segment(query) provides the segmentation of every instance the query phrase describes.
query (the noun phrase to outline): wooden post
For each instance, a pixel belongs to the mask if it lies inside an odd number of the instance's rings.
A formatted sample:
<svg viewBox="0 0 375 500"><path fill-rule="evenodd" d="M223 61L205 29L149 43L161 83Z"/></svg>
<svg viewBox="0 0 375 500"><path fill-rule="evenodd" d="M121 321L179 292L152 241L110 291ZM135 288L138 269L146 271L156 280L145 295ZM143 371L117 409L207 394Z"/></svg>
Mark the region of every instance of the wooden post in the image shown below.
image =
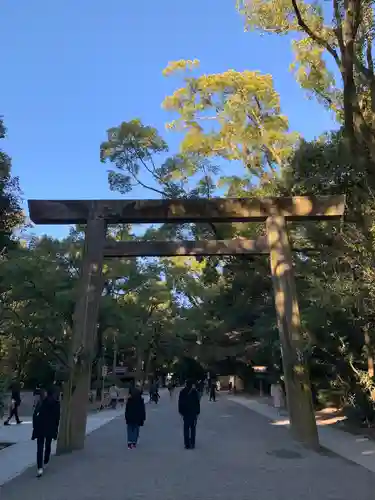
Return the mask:
<svg viewBox="0 0 375 500"><path fill-rule="evenodd" d="M87 416L88 397L91 383L91 369L95 351L99 304L103 286L102 275L103 251L106 234L106 221L100 217L95 216L95 204L87 224L82 267L77 300L73 320L72 346L70 356L70 377L67 385L67 389L64 393L62 418L57 446L57 454L83 448L85 440Z"/></svg>
<svg viewBox="0 0 375 500"><path fill-rule="evenodd" d="M280 335L285 382L292 435L301 443L313 449L319 448L319 441L312 398L309 376L304 353L304 343L301 331L301 324L294 277L292 255L287 233L286 222L284 216L274 216L268 218L266 222L268 242L269 243L271 268L275 297L276 314Z"/></svg>

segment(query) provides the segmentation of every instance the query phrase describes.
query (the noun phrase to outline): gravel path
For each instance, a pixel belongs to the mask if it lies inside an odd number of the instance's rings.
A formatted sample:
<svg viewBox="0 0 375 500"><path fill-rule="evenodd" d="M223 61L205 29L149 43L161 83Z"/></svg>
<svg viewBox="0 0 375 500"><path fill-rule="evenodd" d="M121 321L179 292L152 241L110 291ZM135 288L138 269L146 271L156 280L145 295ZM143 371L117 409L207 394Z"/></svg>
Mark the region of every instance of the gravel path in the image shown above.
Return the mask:
<svg viewBox="0 0 375 500"><path fill-rule="evenodd" d="M291 441L286 429L270 425L267 419L223 398L214 404L203 401L197 436L197 448L193 450L183 450L181 422L176 411L176 401L171 402L166 395L157 406L146 405L148 412L146 425L142 430L139 448L135 450L127 450L126 445L124 420L120 418L103 427L88 437L85 450L71 455L55 458L41 480L34 478L35 470L31 469L0 489L0 500L142 500L352 500L356 498L363 500L373 500L375 493L375 474L331 454L317 454L305 450Z"/></svg>

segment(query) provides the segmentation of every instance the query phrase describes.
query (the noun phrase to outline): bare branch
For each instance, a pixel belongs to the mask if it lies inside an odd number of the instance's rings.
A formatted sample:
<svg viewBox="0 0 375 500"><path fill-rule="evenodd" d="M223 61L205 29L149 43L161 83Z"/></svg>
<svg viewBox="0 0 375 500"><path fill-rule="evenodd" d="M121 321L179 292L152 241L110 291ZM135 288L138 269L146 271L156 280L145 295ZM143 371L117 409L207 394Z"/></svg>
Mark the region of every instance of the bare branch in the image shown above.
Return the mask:
<svg viewBox="0 0 375 500"><path fill-rule="evenodd" d="M334 0L334 13L337 27L336 28L335 32L338 40L341 53L343 53L344 49L343 37L342 20L339 8L339 0Z"/></svg>
<svg viewBox="0 0 375 500"><path fill-rule="evenodd" d="M355 10L353 24L353 38L357 37L356 36L361 23L362 18L362 14L361 5L362 0L354 0L355 4Z"/></svg>
<svg viewBox="0 0 375 500"><path fill-rule="evenodd" d="M341 61L336 51L328 42L312 31L303 19L300 11L297 4L297 0L292 0L292 4L297 18L298 24L300 27L310 38L323 47L331 54L335 61L338 67L341 69Z"/></svg>

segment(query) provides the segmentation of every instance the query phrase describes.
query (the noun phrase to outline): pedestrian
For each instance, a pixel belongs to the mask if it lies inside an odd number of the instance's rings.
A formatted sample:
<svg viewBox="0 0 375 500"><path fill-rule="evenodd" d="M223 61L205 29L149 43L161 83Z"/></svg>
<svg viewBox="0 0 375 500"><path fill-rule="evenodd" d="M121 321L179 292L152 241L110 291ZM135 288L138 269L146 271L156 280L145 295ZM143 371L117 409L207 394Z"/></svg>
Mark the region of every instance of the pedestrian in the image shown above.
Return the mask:
<svg viewBox="0 0 375 500"><path fill-rule="evenodd" d="M211 383L209 397L209 401L216 401L216 382L214 381Z"/></svg>
<svg viewBox="0 0 375 500"><path fill-rule="evenodd" d="M117 388L114 384L110 387L109 391L110 399L110 404L112 409L116 409L118 397L118 392Z"/></svg>
<svg viewBox="0 0 375 500"><path fill-rule="evenodd" d="M230 380L228 387L229 393L232 393L233 385L233 384Z"/></svg>
<svg viewBox="0 0 375 500"><path fill-rule="evenodd" d="M278 414L281 415L281 411L284 406L284 395L282 386L279 379L276 381L271 386L271 396L273 400L273 405L275 409L277 409Z"/></svg>
<svg viewBox="0 0 375 500"><path fill-rule="evenodd" d="M8 419L4 421L4 425L10 425L10 421L14 415L17 424L21 424L23 422L19 419L18 410L19 408L21 403L20 388L18 384L14 383L12 386L10 410Z"/></svg>
<svg viewBox="0 0 375 500"><path fill-rule="evenodd" d="M209 378L206 382L206 394L209 395L210 393L211 382Z"/></svg>
<svg viewBox="0 0 375 500"><path fill-rule="evenodd" d="M57 439L60 417L60 404L56 399L54 395L54 391L51 389L47 391L41 388L40 399L34 411L33 418L33 425L32 440L37 440L37 477L42 477L44 469L48 464L50 459L52 441Z"/></svg>
<svg viewBox="0 0 375 500"><path fill-rule="evenodd" d="M200 399L202 398L204 390L204 380L200 380L198 383L197 390L198 390Z"/></svg>
<svg viewBox="0 0 375 500"><path fill-rule="evenodd" d="M200 413L200 400L199 395L191 380L187 380L186 385L181 391L179 397L178 410L183 419L183 429L185 449L195 449L197 419Z"/></svg>
<svg viewBox="0 0 375 500"><path fill-rule="evenodd" d="M146 414L144 401L141 392L136 388L132 387L129 392L129 395L127 400L125 414L125 418L127 426L127 432L128 448L131 449L136 448L139 436L140 427L143 426L146 419Z"/></svg>
<svg viewBox="0 0 375 500"><path fill-rule="evenodd" d="M150 387L149 393L150 397L150 402L155 402L153 403L157 404L159 400L160 395L159 397L158 387L156 383L157 382L153 382Z"/></svg>
<svg viewBox="0 0 375 500"><path fill-rule="evenodd" d="M173 383L172 382L171 380L168 384L168 389L171 400L173 397L173 395L175 387Z"/></svg>
<svg viewBox="0 0 375 500"><path fill-rule="evenodd" d="M41 389L39 384L37 384L33 392L33 410L35 409L40 399Z"/></svg>

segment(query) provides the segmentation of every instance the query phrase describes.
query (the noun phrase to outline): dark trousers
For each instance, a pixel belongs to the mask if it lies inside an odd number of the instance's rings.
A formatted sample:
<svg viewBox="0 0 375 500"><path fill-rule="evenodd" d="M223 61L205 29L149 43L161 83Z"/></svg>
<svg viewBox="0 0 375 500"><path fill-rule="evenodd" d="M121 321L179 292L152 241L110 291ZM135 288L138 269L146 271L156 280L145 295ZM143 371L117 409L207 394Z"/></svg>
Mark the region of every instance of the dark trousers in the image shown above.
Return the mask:
<svg viewBox="0 0 375 500"><path fill-rule="evenodd" d="M216 401L216 392L215 390L211 390L210 393L210 395L209 400L212 401Z"/></svg>
<svg viewBox="0 0 375 500"><path fill-rule="evenodd" d="M183 417L183 424L184 440L184 444L186 448L195 448L196 432L197 419L195 416L191 417L192 416L186 417Z"/></svg>
<svg viewBox="0 0 375 500"><path fill-rule="evenodd" d="M128 424L127 427L127 432L128 444L137 444L139 438L140 426L131 424Z"/></svg>
<svg viewBox="0 0 375 500"><path fill-rule="evenodd" d="M17 423L21 422L20 421L18 413L18 410L19 404L14 404L11 409L10 412L9 417L7 421L9 422L12 418L14 416L16 420Z"/></svg>
<svg viewBox="0 0 375 500"><path fill-rule="evenodd" d="M43 467L43 463L46 464L49 462L51 451L51 445L52 439L47 437L38 437L37 440L37 465L38 469L44 468Z"/></svg>

